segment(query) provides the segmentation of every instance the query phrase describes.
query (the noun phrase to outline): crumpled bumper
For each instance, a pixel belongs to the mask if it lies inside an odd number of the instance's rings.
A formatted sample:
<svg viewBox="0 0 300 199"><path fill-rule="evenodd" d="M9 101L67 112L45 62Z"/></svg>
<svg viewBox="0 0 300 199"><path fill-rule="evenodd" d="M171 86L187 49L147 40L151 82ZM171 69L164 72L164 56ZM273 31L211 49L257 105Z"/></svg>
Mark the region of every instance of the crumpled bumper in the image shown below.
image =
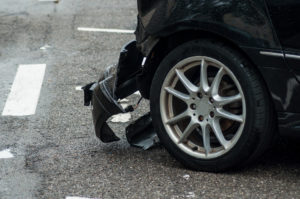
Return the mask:
<svg viewBox="0 0 300 199"><path fill-rule="evenodd" d="M107 143L116 141L120 140L114 133L111 129L106 122L110 116L126 112L114 98L114 86L116 77L115 67L109 67L99 82L89 84L83 87L84 92L85 106L89 106L91 102L93 107L92 112L96 135L102 142Z"/></svg>
<svg viewBox="0 0 300 199"><path fill-rule="evenodd" d="M107 97L108 93L105 92L103 82L98 83L100 84L94 89L93 99L92 97L93 105L93 110L92 112L93 116L93 120L97 137L102 141L106 143L120 140L114 133L111 129L106 122L108 118L112 116L113 115L118 114L124 112L124 111L113 99L108 96Z"/></svg>
<svg viewBox="0 0 300 199"><path fill-rule="evenodd" d="M124 46L121 51L118 64L115 66L108 67L105 73L103 74L98 82L91 83L83 87L84 93L84 102L85 106L93 105L92 111L93 119L96 135L102 142L107 143L121 140L119 139L106 122L112 116L117 114L130 112L134 111L133 106L129 106L124 109L118 102L118 100L129 96L138 90L137 79L141 69L141 65L143 57L137 49L135 40ZM132 146L141 147L145 149L148 149L155 145L159 142L156 134L154 131L150 114L147 114L129 125L126 129L126 136L128 141Z"/></svg>
<svg viewBox="0 0 300 199"><path fill-rule="evenodd" d="M107 143L112 142L120 140L119 139L108 125L106 122L111 116L121 113L125 113L133 110L132 106L124 110L117 100L124 98L132 94L137 90L136 83L136 74L137 74L141 64L142 56L137 50L135 41L131 41L122 48L120 55L118 64L114 66L108 67L104 74L101 77L99 81L95 83L91 83L83 87L84 93L84 104L88 107L91 103L93 107L92 112L94 125L95 127L96 135L102 142Z"/></svg>

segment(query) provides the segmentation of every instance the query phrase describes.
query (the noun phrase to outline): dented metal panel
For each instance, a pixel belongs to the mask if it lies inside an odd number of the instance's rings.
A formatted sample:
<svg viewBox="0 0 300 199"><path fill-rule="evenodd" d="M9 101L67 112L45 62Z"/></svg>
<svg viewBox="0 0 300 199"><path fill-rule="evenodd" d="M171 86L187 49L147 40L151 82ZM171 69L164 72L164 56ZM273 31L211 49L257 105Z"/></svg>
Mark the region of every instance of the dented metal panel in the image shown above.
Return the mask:
<svg viewBox="0 0 300 199"><path fill-rule="evenodd" d="M248 0L246 1L236 0L167 0L163 1L157 0L138 0L139 18L138 26L136 34L138 47L141 49L144 54L149 53L155 44L160 37L164 37L179 31L186 30L207 30L223 36L235 41L240 46L254 47L271 48L280 49L280 44L277 39L272 30L272 26L263 0Z"/></svg>

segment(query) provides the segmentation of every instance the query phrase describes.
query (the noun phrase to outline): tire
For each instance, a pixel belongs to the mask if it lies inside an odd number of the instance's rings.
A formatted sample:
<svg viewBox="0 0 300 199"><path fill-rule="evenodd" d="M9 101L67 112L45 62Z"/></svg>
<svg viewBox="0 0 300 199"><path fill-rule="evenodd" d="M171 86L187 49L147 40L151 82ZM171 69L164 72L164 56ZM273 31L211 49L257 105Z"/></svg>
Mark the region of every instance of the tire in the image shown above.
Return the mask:
<svg viewBox="0 0 300 199"><path fill-rule="evenodd" d="M274 120L273 111L268 92L262 79L255 67L237 51L222 43L208 39L191 41L183 44L173 50L163 59L156 72L151 86L150 97L151 114L154 126L162 143L169 153L185 166L193 170L215 172L230 170L244 167L256 160L266 151L272 139L273 134L272 129Z"/></svg>

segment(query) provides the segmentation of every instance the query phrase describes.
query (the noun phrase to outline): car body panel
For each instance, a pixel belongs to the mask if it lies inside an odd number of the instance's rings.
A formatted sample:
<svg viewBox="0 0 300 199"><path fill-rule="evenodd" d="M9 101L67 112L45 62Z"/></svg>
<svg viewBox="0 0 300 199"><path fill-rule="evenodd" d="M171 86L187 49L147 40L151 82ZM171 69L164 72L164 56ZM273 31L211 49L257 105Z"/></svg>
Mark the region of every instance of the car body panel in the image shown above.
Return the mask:
<svg viewBox="0 0 300 199"><path fill-rule="evenodd" d="M299 29L300 19L297 12L300 4L298 0L289 0L285 1L277 0L267 0L268 5L262 0L251 0L247 1L231 0L203 0L189 1L171 0L167 1L151 0L138 0L139 10L139 26L137 29L137 42L138 46L145 55L151 52L157 42L156 38L163 38L184 30L197 30L209 32L219 35L238 46L258 68L262 75L270 92L275 108L278 113L287 113L289 120L299 120L298 113L300 113L300 108L297 104L300 100L300 85L296 78L300 79L300 59L291 59L286 56L287 54L300 55L300 48L299 43L300 33ZM290 125L286 125L286 117L278 117L280 131L286 133L292 131L298 128L292 126L295 122L291 121ZM281 54L283 56L267 56L260 53L262 52L273 52ZM286 13L281 13L281 9L285 9ZM281 41L285 47L282 49ZM276 18L272 17L275 12ZM156 43L151 45L151 41ZM277 33L281 39L279 40ZM287 6L282 8L283 5Z"/></svg>
<svg viewBox="0 0 300 199"><path fill-rule="evenodd" d="M168 36L176 32L186 30L200 30L212 32L223 36L237 44L239 46L245 46L250 47L281 50L280 43L273 31L271 22L263 0L251 0L247 1L233 0L188 0L184 1L180 0L170 0L166 1L152 0L138 0L139 10L139 25L137 29L137 42L143 52L150 52L150 49L143 49L143 42L147 42L148 37L159 38ZM147 46L154 47L151 45L145 45Z"/></svg>
<svg viewBox="0 0 300 199"><path fill-rule="evenodd" d="M294 72L297 77L298 81L300 80L300 19L299 15L300 5L300 0L284 0L286 1L278 0L266 0L269 8L271 18L285 54L285 58L289 66Z"/></svg>
<svg viewBox="0 0 300 199"><path fill-rule="evenodd" d="M175 34L185 31L205 32L209 35L217 35L221 38L233 44L258 68L272 98L277 115L279 129L282 134L291 135L300 130L300 108L297 104L300 100L300 66L300 59L290 58L288 54L300 55L299 36L299 27L292 31L286 30L275 30L283 27L292 28L300 22L291 22L287 24L279 18L284 16L289 20L296 13L285 14L280 12L281 0L266 0L268 4L263 0L250 0L246 1L234 0L168 0L164 1L158 0L137 0L139 13L136 33L136 40L125 45L121 50L119 62L113 75L115 79L113 84L105 84L111 78L107 75L94 90L94 97L88 96L88 98L94 100L94 120L97 136L103 141L109 142L117 140L112 131L108 128L106 121L112 114L122 112L127 112L118 106L117 100L126 97L138 89L145 98L150 87L153 76L160 62L154 54L162 54L163 49L158 49L158 52L152 53L157 46L161 47L160 43L163 39L171 37ZM106 109L117 108L113 113L102 107L105 102L109 102ZM147 57L146 66L142 66L142 58ZM285 11L296 10L288 6ZM273 17L275 12L279 12L279 16ZM297 0L287 0L289 4ZM294 44L291 39L296 40Z"/></svg>
<svg viewBox="0 0 300 199"><path fill-rule="evenodd" d="M298 0L266 0L267 3L269 8L270 16L271 18L279 39L282 45L284 50L291 51L299 51L300 43L300 20L299 15L300 5L300 1Z"/></svg>
<svg viewBox="0 0 300 199"><path fill-rule="evenodd" d="M266 56L259 53L264 49L250 48L246 48L242 48L252 60L255 65L260 67L258 68L267 86L273 101L276 111L281 112L285 112L283 111L289 112L300 113L300 106L296 103L300 101L300 85L295 76L292 70L290 70L285 61L284 57L270 56ZM272 51L274 52L283 53L280 51Z"/></svg>
<svg viewBox="0 0 300 199"><path fill-rule="evenodd" d="M279 133L283 136L297 138L299 139L300 137L300 122L299 117L300 119L300 114L298 113L280 112L277 113L278 117L278 123Z"/></svg>

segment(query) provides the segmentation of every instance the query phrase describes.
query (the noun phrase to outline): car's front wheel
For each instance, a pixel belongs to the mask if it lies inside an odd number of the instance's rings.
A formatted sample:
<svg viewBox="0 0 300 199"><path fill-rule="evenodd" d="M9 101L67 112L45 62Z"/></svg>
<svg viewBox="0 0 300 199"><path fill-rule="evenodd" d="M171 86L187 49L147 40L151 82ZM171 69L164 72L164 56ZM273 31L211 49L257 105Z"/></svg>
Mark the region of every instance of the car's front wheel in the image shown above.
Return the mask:
<svg viewBox="0 0 300 199"><path fill-rule="evenodd" d="M244 165L257 158L266 149L270 142L272 134L270 131L272 123L272 111L267 91L258 73L248 60L236 51L221 43L205 40L199 40L186 43L178 47L168 54L159 66L152 83L150 98L152 118L159 137L166 148L173 156L186 166L195 170L212 171L221 171Z"/></svg>

